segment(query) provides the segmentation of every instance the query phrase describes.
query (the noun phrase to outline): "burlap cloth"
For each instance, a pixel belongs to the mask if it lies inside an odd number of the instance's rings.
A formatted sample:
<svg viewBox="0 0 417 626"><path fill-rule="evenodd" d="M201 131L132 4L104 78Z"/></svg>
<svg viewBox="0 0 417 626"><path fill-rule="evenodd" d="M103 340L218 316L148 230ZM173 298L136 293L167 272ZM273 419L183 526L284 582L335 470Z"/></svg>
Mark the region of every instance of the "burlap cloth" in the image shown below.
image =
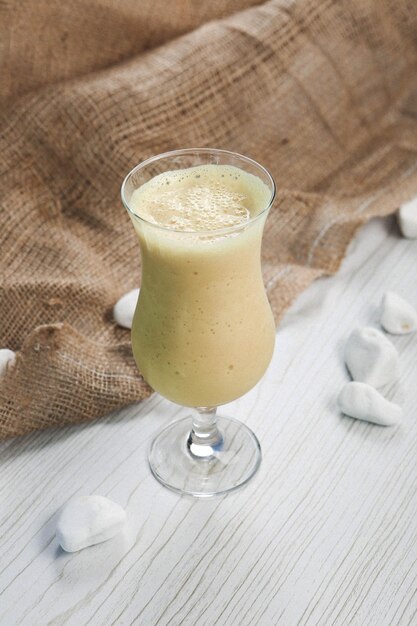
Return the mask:
<svg viewBox="0 0 417 626"><path fill-rule="evenodd" d="M0 5L1 76L0 346L19 351L15 366L0 383L0 439L51 426L88 420L145 397L151 392L137 372L131 352L129 331L117 327L112 319L112 306L119 296L139 284L140 270L139 248L131 225L118 197L121 180L131 167L149 155L176 148L206 146L227 148L252 156L271 169L280 190L266 228L263 252L265 282L277 320L295 296L316 277L336 271L356 228L372 216L388 214L417 192L417 43L417 4L412 0L279 0L260 3L255 0L202 1L126 0L24 0Z"/></svg>

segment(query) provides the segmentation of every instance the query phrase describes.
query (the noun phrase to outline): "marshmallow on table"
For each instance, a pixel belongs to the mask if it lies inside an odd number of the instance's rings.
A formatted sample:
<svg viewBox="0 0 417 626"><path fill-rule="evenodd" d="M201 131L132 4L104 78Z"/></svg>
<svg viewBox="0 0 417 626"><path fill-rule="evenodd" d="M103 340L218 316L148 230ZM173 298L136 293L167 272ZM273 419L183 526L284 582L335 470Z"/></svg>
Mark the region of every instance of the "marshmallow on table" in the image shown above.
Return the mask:
<svg viewBox="0 0 417 626"><path fill-rule="evenodd" d="M107 540L113 537L120 532L126 520L126 513L120 505L102 496L94 495L75 498L69 501L60 511L56 528L56 536L61 547L68 552L74 552Z"/></svg>
<svg viewBox="0 0 417 626"><path fill-rule="evenodd" d="M132 326L133 318L139 294L140 290L141 289L137 288L127 293L118 300L113 309L113 315L116 322L119 326L130 329Z"/></svg>
<svg viewBox="0 0 417 626"><path fill-rule="evenodd" d="M391 342L379 331L371 327L365 327L353 331L346 342L345 351L345 361L348 369L351 375L354 380L370 384L375 387L379 387L398 379L399 375L399 359L397 351Z"/></svg>
<svg viewBox="0 0 417 626"><path fill-rule="evenodd" d="M398 210L397 217L400 229L403 236L407 238L413 239L417 238L417 197L402 205Z"/></svg>
<svg viewBox="0 0 417 626"><path fill-rule="evenodd" d="M367 384L359 382L350 382L343 387L338 398L338 403L341 411L345 414L351 417L381 425L387 426L396 425L401 421L402 414L402 410L400 406L387 400L375 389L371 386Z"/></svg>
<svg viewBox="0 0 417 626"><path fill-rule="evenodd" d="M404 334L412 332L417 329L417 311L404 299L392 291L389 291L384 294L382 302L381 326L388 332L394 334Z"/></svg>
<svg viewBox="0 0 417 626"><path fill-rule="evenodd" d="M15 363L16 355L14 351L4 348L6 349L0 349L0 378L6 374L8 368L12 367Z"/></svg>

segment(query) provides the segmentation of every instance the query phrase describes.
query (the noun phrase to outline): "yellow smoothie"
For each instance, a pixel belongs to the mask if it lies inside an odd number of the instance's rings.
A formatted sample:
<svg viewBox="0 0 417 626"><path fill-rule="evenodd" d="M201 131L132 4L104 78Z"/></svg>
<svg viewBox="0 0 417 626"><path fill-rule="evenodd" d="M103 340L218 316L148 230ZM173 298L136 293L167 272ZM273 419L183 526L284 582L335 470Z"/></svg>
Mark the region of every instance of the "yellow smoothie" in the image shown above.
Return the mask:
<svg viewBox="0 0 417 626"><path fill-rule="evenodd" d="M261 179L234 166L209 164L165 172L151 179L133 192L130 203L134 213L131 217L139 238L142 257L142 281L140 295L132 326L132 347L137 364L147 382L165 397L181 405L199 407L224 404L243 395L259 381L269 364L274 347L275 329L272 313L265 293L261 274L260 253L262 234L266 213L253 220L270 203L271 191Z"/></svg>

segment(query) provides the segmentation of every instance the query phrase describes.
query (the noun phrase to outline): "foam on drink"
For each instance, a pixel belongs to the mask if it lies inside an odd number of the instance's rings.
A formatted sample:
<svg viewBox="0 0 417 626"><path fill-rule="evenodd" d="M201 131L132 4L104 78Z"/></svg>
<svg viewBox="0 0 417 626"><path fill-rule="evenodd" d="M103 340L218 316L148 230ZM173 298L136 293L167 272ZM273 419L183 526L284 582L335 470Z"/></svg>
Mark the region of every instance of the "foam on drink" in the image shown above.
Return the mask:
<svg viewBox="0 0 417 626"><path fill-rule="evenodd" d="M248 220L265 206L270 195L269 189L259 178L232 166L211 164L185 169L165 172L153 178L132 193L131 204L138 215L151 222L179 231L208 231L235 226Z"/></svg>

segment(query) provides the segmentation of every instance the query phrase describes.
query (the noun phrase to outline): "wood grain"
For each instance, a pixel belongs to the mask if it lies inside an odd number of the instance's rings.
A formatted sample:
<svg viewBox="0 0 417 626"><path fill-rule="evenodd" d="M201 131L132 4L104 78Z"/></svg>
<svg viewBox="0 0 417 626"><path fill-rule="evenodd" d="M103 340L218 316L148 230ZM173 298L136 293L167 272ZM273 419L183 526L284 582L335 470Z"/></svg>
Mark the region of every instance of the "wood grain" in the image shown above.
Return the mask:
<svg viewBox="0 0 417 626"><path fill-rule="evenodd" d="M181 625L326 625L388 626L417 624L417 336L390 337L400 353L402 371L401 384L387 392L404 405L404 424L398 429L382 428L340 416L334 399L347 377L341 358L345 337L357 324L377 324L379 300L386 289L393 289L417 306L417 242L400 239L393 221L375 221L362 230L337 276L315 282L297 301L279 327L275 356L264 380L251 392L224 410L239 417L255 430L264 449L261 471L244 490L219 499L200 501L178 496L162 488L150 475L145 456L152 435L163 425L186 412L157 396L93 424L49 431L6 442L0 445L0 625L6 625ZM107 495L127 508L129 519L124 536L72 555L61 552L54 537L55 512L71 495L91 493Z"/></svg>

